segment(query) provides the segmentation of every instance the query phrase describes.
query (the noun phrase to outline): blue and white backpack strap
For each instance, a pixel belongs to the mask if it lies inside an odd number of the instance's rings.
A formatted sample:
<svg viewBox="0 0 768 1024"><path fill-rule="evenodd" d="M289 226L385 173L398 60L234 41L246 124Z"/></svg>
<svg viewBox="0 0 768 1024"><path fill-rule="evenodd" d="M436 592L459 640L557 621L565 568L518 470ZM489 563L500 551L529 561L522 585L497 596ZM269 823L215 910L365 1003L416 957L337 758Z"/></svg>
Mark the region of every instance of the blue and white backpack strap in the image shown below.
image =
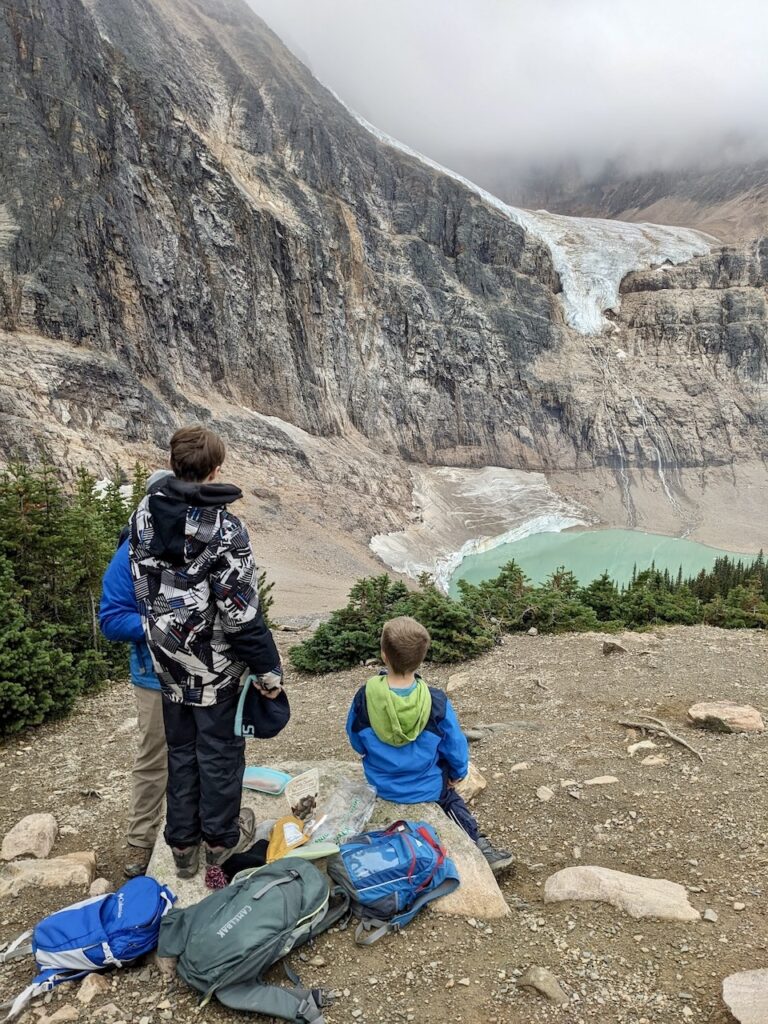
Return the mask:
<svg viewBox="0 0 768 1024"><path fill-rule="evenodd" d="M33 933L31 929L20 935L3 950L0 954L0 964L32 954L33 950L32 937Z"/></svg>
<svg viewBox="0 0 768 1024"><path fill-rule="evenodd" d="M78 980L92 972L86 971L61 971L52 970L43 972L37 976L31 984L14 998L0 1005L0 1013L7 1011L6 1016L0 1018L2 1024L11 1021L24 1011L33 998L50 992L57 986L65 982Z"/></svg>

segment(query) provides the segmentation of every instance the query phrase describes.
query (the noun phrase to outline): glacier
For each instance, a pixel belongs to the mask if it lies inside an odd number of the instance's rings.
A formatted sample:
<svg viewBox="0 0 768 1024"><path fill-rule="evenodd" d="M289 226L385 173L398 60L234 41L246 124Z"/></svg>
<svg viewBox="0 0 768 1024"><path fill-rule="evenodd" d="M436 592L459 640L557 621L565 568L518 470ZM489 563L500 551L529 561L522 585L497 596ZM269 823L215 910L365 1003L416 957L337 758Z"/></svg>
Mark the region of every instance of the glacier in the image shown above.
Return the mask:
<svg viewBox="0 0 768 1024"><path fill-rule="evenodd" d="M659 225L574 217L513 207L461 175L441 165L377 128L351 108L334 93L335 98L344 106L357 122L379 141L457 181L547 246L563 287L562 300L566 322L579 333L585 335L599 334L606 325L605 311L618 308L621 281L629 272L657 265L682 263L694 257L706 255L719 240L692 229Z"/></svg>

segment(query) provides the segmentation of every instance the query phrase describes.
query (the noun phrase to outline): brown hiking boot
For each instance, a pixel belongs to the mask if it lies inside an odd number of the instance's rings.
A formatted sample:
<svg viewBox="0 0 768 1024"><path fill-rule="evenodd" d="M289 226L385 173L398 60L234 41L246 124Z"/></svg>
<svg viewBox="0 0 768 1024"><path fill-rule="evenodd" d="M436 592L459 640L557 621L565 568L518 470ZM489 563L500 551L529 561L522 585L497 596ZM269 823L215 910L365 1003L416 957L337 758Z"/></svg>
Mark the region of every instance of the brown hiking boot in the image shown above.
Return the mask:
<svg viewBox="0 0 768 1024"><path fill-rule="evenodd" d="M127 843L128 855L129 858L124 866L123 872L125 877L129 879L141 876L145 874L152 854L152 848L137 847Z"/></svg>
<svg viewBox="0 0 768 1024"><path fill-rule="evenodd" d="M199 864L200 847L198 845L184 848L171 848L176 870L177 877L183 879L190 879L194 877L197 872Z"/></svg>
<svg viewBox="0 0 768 1024"><path fill-rule="evenodd" d="M205 853L206 865L219 867L230 857L249 849L254 844L257 824L254 811L249 808L243 808L239 816L240 837L235 847L215 847L205 844Z"/></svg>

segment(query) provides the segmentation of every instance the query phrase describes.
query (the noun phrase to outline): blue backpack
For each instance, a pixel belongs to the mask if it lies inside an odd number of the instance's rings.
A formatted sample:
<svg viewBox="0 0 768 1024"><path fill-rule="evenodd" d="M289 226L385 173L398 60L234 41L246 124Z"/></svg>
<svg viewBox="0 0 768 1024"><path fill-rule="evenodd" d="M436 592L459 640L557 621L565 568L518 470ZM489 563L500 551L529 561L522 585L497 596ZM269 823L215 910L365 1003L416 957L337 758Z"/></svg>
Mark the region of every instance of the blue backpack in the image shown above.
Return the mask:
<svg viewBox="0 0 768 1024"><path fill-rule="evenodd" d="M33 953L40 971L31 984L19 995L0 1006L0 1011L7 1010L6 1022L21 1013L33 997L50 991L63 982L77 980L92 972L122 966L156 949L161 920L177 899L170 889L147 877L138 877L129 881L116 892L77 903L52 914L15 940L0 956L0 964Z"/></svg>
<svg viewBox="0 0 768 1024"><path fill-rule="evenodd" d="M328 860L328 875L349 894L352 913L361 920L354 935L360 945L370 945L389 932L397 931L409 924L419 911L430 902L455 890L459 884L458 873L433 827L424 821L397 821L386 829L351 836L340 845L340 853Z"/></svg>

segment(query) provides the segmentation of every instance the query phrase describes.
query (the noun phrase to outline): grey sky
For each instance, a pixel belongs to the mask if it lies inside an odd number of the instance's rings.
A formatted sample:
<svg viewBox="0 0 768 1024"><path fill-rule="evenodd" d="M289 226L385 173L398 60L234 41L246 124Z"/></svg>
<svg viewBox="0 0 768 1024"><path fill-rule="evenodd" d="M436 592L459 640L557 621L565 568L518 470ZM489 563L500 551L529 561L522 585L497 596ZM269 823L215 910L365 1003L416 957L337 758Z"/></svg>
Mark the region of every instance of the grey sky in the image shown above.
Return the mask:
<svg viewBox="0 0 768 1024"><path fill-rule="evenodd" d="M721 153L724 135L748 139L754 155L768 154L768 3L761 0L539 0L249 0L253 7L322 80L376 125L441 161L461 163L461 155L509 157L522 163L577 158L597 161L628 153L636 167L661 166L696 153Z"/></svg>

